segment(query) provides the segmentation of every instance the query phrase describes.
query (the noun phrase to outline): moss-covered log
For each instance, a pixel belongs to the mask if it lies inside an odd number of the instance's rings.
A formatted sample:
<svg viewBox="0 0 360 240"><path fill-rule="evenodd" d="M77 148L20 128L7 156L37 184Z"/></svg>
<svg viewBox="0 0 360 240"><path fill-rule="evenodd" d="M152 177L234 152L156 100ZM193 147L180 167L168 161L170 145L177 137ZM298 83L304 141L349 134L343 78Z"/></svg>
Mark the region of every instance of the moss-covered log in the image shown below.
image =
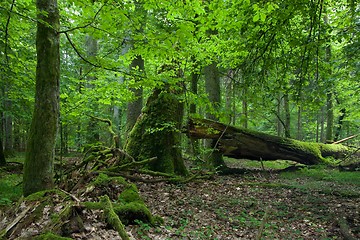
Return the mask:
<svg viewBox="0 0 360 240"><path fill-rule="evenodd" d="M120 235L121 239L125 240L129 240L130 239L125 230L125 228L118 216L114 211L112 204L108 196L106 195L102 197L101 198L101 203L103 204L104 208L104 215L106 216L106 220L109 224L113 226L116 231L118 231L119 235Z"/></svg>
<svg viewBox="0 0 360 240"><path fill-rule="evenodd" d="M188 124L187 133L191 138L200 139L216 139L217 143L216 147L226 156L239 159L270 160L275 160L279 159L290 160L307 165L311 165L326 162L325 157L329 157L339 158L345 156L345 154L349 153L349 149L346 146L298 141L293 139L278 137L251 130L230 126L217 122L205 119L191 119Z"/></svg>

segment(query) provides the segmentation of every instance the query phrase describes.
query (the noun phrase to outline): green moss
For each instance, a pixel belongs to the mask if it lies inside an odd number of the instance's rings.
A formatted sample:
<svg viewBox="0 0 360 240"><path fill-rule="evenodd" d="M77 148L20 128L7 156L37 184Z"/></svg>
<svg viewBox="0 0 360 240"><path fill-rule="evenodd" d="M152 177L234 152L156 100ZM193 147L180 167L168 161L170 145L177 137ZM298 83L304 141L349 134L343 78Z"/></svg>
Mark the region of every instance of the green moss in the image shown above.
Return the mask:
<svg viewBox="0 0 360 240"><path fill-rule="evenodd" d="M143 201L139 194L138 190L135 184L129 184L126 188L119 196L119 201L123 203L125 203L138 202L143 203Z"/></svg>
<svg viewBox="0 0 360 240"><path fill-rule="evenodd" d="M98 210L103 208L101 204L102 203L96 202L84 202L82 203L87 209L91 209Z"/></svg>
<svg viewBox="0 0 360 240"><path fill-rule="evenodd" d="M124 178L122 177L109 177L108 175L101 173L93 180L92 184L95 186L100 186L107 185L111 182L116 182L120 184L126 185L128 184Z"/></svg>
<svg viewBox="0 0 360 240"><path fill-rule="evenodd" d="M30 201L40 201L45 199L49 197L49 196L56 195L66 198L67 196L66 194L56 189L52 189L50 190L45 190L34 193L26 197L25 200Z"/></svg>
<svg viewBox="0 0 360 240"><path fill-rule="evenodd" d="M131 202L120 206L114 207L114 210L124 224L128 225L129 224L133 224L137 222L134 220L139 220L143 222L149 223L153 225L155 224L154 220L150 211L146 206L144 203L136 202Z"/></svg>
<svg viewBox="0 0 360 240"><path fill-rule="evenodd" d="M62 237L51 232L47 232L45 233L40 235L34 238L34 240L72 240L72 238L70 238Z"/></svg>
<svg viewBox="0 0 360 240"><path fill-rule="evenodd" d="M286 145L295 152L298 151L302 153L303 154L304 152L308 159L304 159L302 163L309 164L316 164L324 162L324 159L321 154L320 148L318 143L310 142L304 142L292 139L282 138L280 138L284 145Z"/></svg>
<svg viewBox="0 0 360 240"><path fill-rule="evenodd" d="M116 231L118 231L119 234L123 240L125 240L129 239L129 238L126 232L123 224L114 210L113 204L112 203L107 195L100 197L101 204L103 205L104 214L106 218L108 223L112 225Z"/></svg>

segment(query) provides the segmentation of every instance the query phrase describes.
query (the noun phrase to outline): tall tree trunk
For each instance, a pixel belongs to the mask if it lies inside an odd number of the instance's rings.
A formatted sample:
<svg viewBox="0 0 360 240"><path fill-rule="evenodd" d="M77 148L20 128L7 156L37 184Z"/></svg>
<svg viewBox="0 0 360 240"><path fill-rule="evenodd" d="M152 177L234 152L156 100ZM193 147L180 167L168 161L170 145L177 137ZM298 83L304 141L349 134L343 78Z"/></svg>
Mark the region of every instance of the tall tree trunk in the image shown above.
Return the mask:
<svg viewBox="0 0 360 240"><path fill-rule="evenodd" d="M2 166L6 165L6 161L5 156L3 150L3 146L1 136L0 139L0 166Z"/></svg>
<svg viewBox="0 0 360 240"><path fill-rule="evenodd" d="M216 115L220 107L221 98L220 87L220 79L217 64L214 62L204 68L205 84L205 89L211 104L211 109L206 114L206 118L217 121L219 119ZM220 168L226 167L221 153L216 149L217 140L209 139L204 142L207 148L211 149L211 153L207 155L207 160L211 167Z"/></svg>
<svg viewBox="0 0 360 240"><path fill-rule="evenodd" d="M87 143L90 144L95 143L100 141L100 135L99 124L97 120L93 118L90 118L87 127ZM95 59L98 53L98 41L94 38L92 36L88 35L87 37L86 35L86 48L87 56L90 60ZM93 76L89 76L92 70L90 66L87 66L85 74L87 74L86 78L87 80L87 87L91 89L92 88L94 87L92 82L97 78ZM91 101L88 103L91 108L93 112L97 112L99 107L98 106L97 102L93 100L89 100Z"/></svg>
<svg viewBox="0 0 360 240"><path fill-rule="evenodd" d="M113 122L115 134L117 135L117 139L114 139L115 143L115 147L118 148L122 147L122 140L120 136L121 124L122 109L120 107L116 106L114 106L113 109Z"/></svg>
<svg viewBox="0 0 360 240"><path fill-rule="evenodd" d="M325 107L322 107L321 109L320 124L320 142L325 142L325 133L324 135L325 127Z"/></svg>
<svg viewBox="0 0 360 240"><path fill-rule="evenodd" d="M285 125L284 127L285 137L291 138L291 120L290 110L289 103L289 95L286 93L284 96L284 102L285 120Z"/></svg>
<svg viewBox="0 0 360 240"><path fill-rule="evenodd" d="M248 128L248 110L247 93L247 88L245 85L242 91L242 117L241 119L242 125L244 128Z"/></svg>
<svg viewBox="0 0 360 240"><path fill-rule="evenodd" d="M297 115L298 117L297 121L298 119L297 126L297 138L298 140L302 140L302 136L303 138L302 133L302 107L300 104L298 107L298 111Z"/></svg>
<svg viewBox="0 0 360 240"><path fill-rule="evenodd" d="M58 128L59 112L59 89L60 67L59 40L59 13L57 0L37 0L36 4L38 15L36 42L37 57L36 80L35 107L30 130L24 167L23 184L23 192L25 196L38 191L53 188L53 176L54 154L56 136Z"/></svg>
<svg viewBox="0 0 360 240"><path fill-rule="evenodd" d="M333 140L333 129L334 123L333 104L332 94L330 91L327 95L326 113L326 142L332 142Z"/></svg>
<svg viewBox="0 0 360 240"><path fill-rule="evenodd" d="M200 74L194 71L196 71L197 70L193 70L192 74L191 72L190 87L191 93L196 96L198 93L198 83L200 76ZM198 140L194 139L189 139L188 142L188 148L187 148L189 153L194 156L198 156L200 151L199 152L199 147L200 145ZM197 112L197 108L196 104L192 102L190 105L189 110L189 114L190 116L194 116Z"/></svg>
<svg viewBox="0 0 360 240"><path fill-rule="evenodd" d="M277 108L276 112L277 112L275 121L276 121L277 136L281 137L283 132L284 125L282 124L283 122L281 118L282 118L281 108L283 100L282 99L281 95L279 93L277 100Z"/></svg>
<svg viewBox="0 0 360 240"><path fill-rule="evenodd" d="M198 81L200 77L199 73L193 72L191 74L191 84L190 89L191 87L191 93L195 95L199 94L198 93ZM196 114L197 110L197 107L195 103L191 103L189 111L190 111L190 114Z"/></svg>
<svg viewBox="0 0 360 240"><path fill-rule="evenodd" d="M11 115L12 114L6 114L4 120L4 130L5 138L4 149L4 153L8 156L14 155L13 154L13 150L14 152L13 145L13 119ZM5 108L6 112L10 113L12 109L12 104L11 100L7 99L5 101Z"/></svg>
<svg viewBox="0 0 360 240"><path fill-rule="evenodd" d="M131 131L141 113L141 112L143 105L143 90L144 89L141 87L130 89L132 90L134 94L135 100L129 103L128 104L127 108L127 112L126 131L127 133ZM145 70L144 61L141 56L137 55L132 61L130 67L130 71L131 71L137 74L141 74ZM135 81L139 81L139 79L135 79Z"/></svg>
<svg viewBox="0 0 360 240"><path fill-rule="evenodd" d="M1 111L0 113L0 166L2 166L6 165L6 161L5 156L3 150L3 145L2 140L3 136L2 131L3 133L2 128L3 130L2 125L2 117L3 115Z"/></svg>
<svg viewBox="0 0 360 240"><path fill-rule="evenodd" d="M346 109L344 108L343 107L340 111L341 114L340 115L338 119L338 123L336 127L335 138L334 136L334 141L338 141L341 133L341 131L343 127L343 121L346 114Z"/></svg>
<svg viewBox="0 0 360 240"><path fill-rule="evenodd" d="M333 91L332 93L333 85L330 79L325 79L328 80L328 88L326 104L326 124L327 122L326 131L326 142L333 142L333 132L334 122L333 101ZM330 44L327 44L325 48L325 62L330 65L331 55L331 48ZM324 21L325 25L329 25L329 22L327 13L324 17ZM329 78L331 78L330 77L332 73L330 68L325 76Z"/></svg>
<svg viewBox="0 0 360 240"><path fill-rule="evenodd" d="M226 120L230 123L234 122L233 121L233 114L234 114L232 106L234 101L233 94L234 90L233 89L233 82L232 78L229 77L225 79L225 107L227 115L228 120ZM228 73L228 75L231 75L231 69Z"/></svg>

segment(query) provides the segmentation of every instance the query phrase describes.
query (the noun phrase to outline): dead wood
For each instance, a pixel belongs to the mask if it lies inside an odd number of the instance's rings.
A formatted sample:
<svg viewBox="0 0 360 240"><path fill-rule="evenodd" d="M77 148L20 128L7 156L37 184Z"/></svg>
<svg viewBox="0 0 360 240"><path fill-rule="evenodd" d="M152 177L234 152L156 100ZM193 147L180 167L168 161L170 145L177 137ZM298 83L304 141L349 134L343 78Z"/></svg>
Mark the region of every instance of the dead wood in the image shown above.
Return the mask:
<svg viewBox="0 0 360 240"><path fill-rule="evenodd" d="M354 138L358 136L360 134L355 134L357 135L353 135L340 140L332 143L333 144L338 144L346 141Z"/></svg>
<svg viewBox="0 0 360 240"><path fill-rule="evenodd" d="M187 135L191 138L198 139L216 139L217 141L216 148L221 151L224 156L240 159L265 160L276 160L281 159L286 160L290 160L307 165L326 163L325 157L341 158L350 152L348 147L338 144L337 145L317 143L308 142L304 142L292 139L275 136L247 129L232 126L206 119L191 119L186 130Z"/></svg>

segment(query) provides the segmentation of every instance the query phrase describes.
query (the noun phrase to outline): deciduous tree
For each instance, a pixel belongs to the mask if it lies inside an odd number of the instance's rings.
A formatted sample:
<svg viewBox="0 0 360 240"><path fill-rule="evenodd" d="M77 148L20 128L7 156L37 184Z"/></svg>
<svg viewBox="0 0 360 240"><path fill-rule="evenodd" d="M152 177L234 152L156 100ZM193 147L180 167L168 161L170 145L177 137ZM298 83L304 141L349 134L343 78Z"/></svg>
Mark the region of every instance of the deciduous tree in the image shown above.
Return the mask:
<svg viewBox="0 0 360 240"><path fill-rule="evenodd" d="M37 58L36 79L35 107L27 147L26 157L24 167L23 192L25 196L38 191L53 188L53 172L55 143L58 126L59 112L59 89L60 67L59 40L59 13L57 0L37 0L36 5L38 13L36 41Z"/></svg>

